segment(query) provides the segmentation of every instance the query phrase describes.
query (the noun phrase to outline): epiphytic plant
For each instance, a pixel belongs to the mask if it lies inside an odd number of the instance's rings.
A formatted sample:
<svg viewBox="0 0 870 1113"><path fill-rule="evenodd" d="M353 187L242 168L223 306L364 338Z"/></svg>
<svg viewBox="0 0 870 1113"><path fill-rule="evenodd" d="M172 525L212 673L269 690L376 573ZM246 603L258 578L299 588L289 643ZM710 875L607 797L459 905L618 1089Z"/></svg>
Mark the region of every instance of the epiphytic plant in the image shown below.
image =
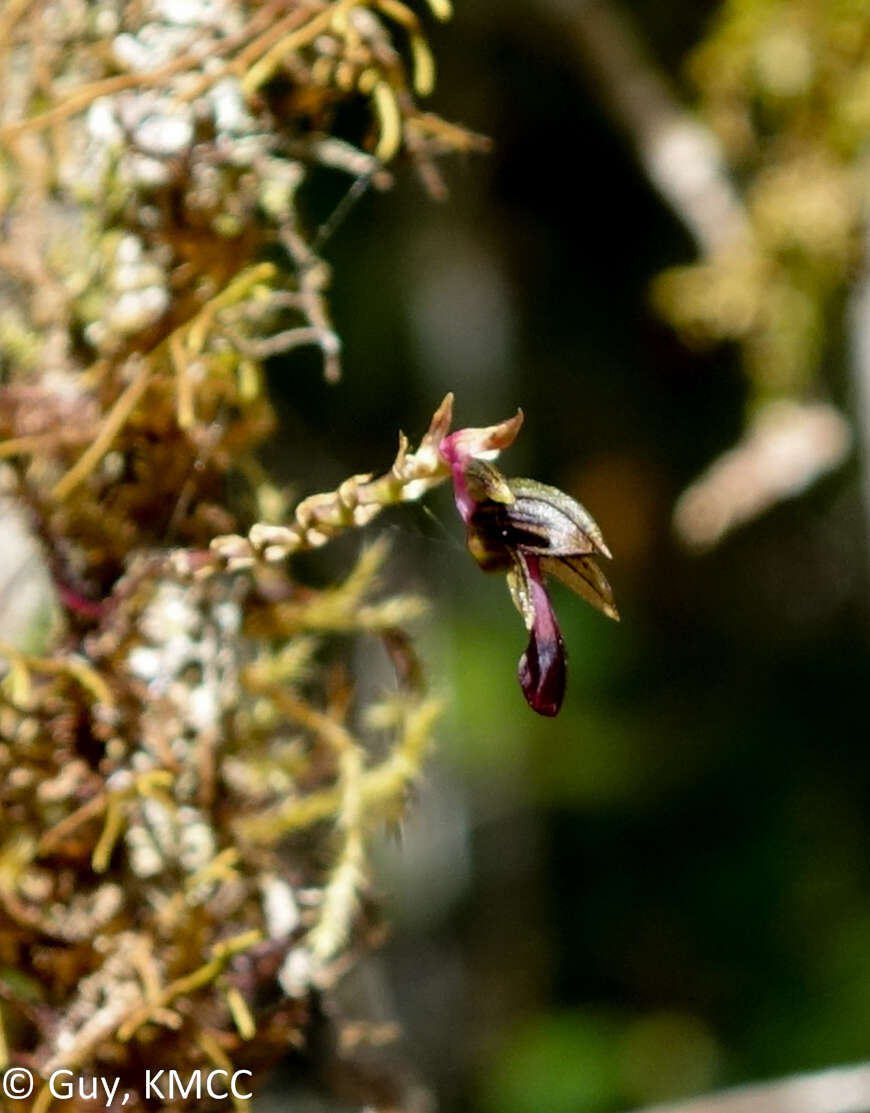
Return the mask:
<svg viewBox="0 0 870 1113"><path fill-rule="evenodd" d="M434 77L419 15L396 0L9 0L0 13L0 442L3 520L19 562L4 565L0 617L38 581L39 595L25 630L7 623L0 688L0 1067L27 1067L37 1080L35 1093L7 1106L45 1113L56 1101L46 1081L55 1069L74 1070L86 1085L63 1104L72 1113L90 1108L88 1084L102 1074L117 1077L129 1113L150 1109L143 1072L247 1069L259 1075L293 1049L304 1051L318 1015L343 1032L348 1020L332 997L336 980L378 936L378 914L368 890L367 845L372 830L401 817L438 714L403 626L423 610L421 599L378 589L387 550L379 542L364 549L344 582L317 590L300 581L286 557L369 521L384 505L415 498L456 472L459 451L470 471L484 445L449 436L450 402L442 406L415 453L403 438L394 466L382 479L355 475L334 492L305 499L292 514L255 455L274 425L261 362L304 344L319 347L328 379L340 375L340 346L327 312L328 271L299 215L299 192L324 165L380 189L390 183L389 160L405 151L431 190L441 189L433 156L479 140L418 108ZM350 638L381 644L394 665L395 683L371 703L359 700L346 644ZM477 496L477 512L504 505L512 529L527 510L545 536L539 503L585 527L568 504L514 485ZM360 1099L400 1107L408 1096L397 1074ZM348 103L366 108L358 135L336 134L337 114ZM505 541L530 570L547 561L514 536ZM200 1107L195 1089L166 1098L167 1113ZM542 612L530 595L524 614L539 648ZM552 667L528 665L554 703ZM482 518L468 538L492 537ZM436 17L449 15L445 0L430 0ZM354 1024L354 1042L366 1043L366 1025ZM332 1041L339 1058L352 1041Z"/></svg>

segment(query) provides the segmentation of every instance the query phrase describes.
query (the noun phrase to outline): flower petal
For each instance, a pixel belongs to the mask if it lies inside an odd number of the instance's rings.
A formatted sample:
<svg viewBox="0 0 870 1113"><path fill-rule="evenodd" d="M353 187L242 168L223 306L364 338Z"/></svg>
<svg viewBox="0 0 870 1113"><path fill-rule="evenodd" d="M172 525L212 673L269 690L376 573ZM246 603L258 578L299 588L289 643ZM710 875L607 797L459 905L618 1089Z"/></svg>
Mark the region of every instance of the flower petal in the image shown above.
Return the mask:
<svg viewBox="0 0 870 1113"><path fill-rule="evenodd" d="M557 488L525 478L511 478L507 482L515 497L509 512L511 524L518 531L528 535L519 542L526 550L543 555L564 556L599 553L609 558L611 554L605 543L599 527L587 510L578 502Z"/></svg>
<svg viewBox="0 0 870 1113"><path fill-rule="evenodd" d="M466 463L464 471L468 492L477 503L488 501L502 504L514 504L515 496L502 472L494 465L482 459L472 457Z"/></svg>
<svg viewBox="0 0 870 1113"><path fill-rule="evenodd" d="M522 617L527 630L531 631L534 624L534 610L531 583L526 564L522 558L514 558L513 565L507 573L507 581L512 600L516 608Z"/></svg>
<svg viewBox="0 0 870 1113"><path fill-rule="evenodd" d="M486 457L510 446L516 438L522 425L524 416L522 410L518 409L517 414L503 422L487 427L471 427L458 430L446 437L442 443L442 454L450 462L453 457L463 462L472 457Z"/></svg>
<svg viewBox="0 0 870 1113"><path fill-rule="evenodd" d="M523 581L523 592L527 591L532 619L531 636L526 650L520 659L518 667L518 678L524 695L531 708L539 714L551 717L559 712L564 696L566 684L566 666L563 640L543 582L537 558L531 557L517 560L517 573Z"/></svg>
<svg viewBox="0 0 870 1113"><path fill-rule="evenodd" d="M540 567L545 574L554 576L591 605L612 619L619 621L619 615L616 608L611 587L593 559L584 556L540 558Z"/></svg>
<svg viewBox="0 0 870 1113"><path fill-rule="evenodd" d="M523 411L519 410L514 417L496 425L488 427L462 429L443 437L439 447L441 456L450 468L453 481L455 502L463 521L467 524L475 508L476 500L469 491L466 470L472 457L490 456L512 444L518 433L523 421Z"/></svg>

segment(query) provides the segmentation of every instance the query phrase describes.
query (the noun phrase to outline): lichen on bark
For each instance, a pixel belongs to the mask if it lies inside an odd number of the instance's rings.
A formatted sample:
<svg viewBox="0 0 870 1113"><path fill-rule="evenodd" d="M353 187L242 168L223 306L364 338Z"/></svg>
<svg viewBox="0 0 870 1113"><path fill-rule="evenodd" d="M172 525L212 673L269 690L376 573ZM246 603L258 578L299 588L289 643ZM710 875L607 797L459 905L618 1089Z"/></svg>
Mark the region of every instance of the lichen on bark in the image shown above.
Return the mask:
<svg viewBox="0 0 870 1113"><path fill-rule="evenodd" d="M119 1077L129 1110L145 1110L144 1070L268 1069L293 1049L304 1051L316 1003L377 935L377 912L368 892L367 843L373 830L401 818L438 714L402 625L420 614L422 601L378 586L386 549L370 544L342 583L318 591L297 581L286 560L229 560L214 541L279 526L287 508L254 455L275 424L262 369L263 360L308 344L319 348L328 380L340 376L341 347L328 313L329 272L297 214L298 192L321 165L379 189L390 185L390 161L406 153L430 190L441 191L435 156L480 141L418 107L435 76L423 26L450 13L444 0L416 12L396 0L96 0L10 0L0 13L0 434L3 497L43 566L38 637L7 624L0 689L0 1068L24 1064L41 1081L21 1108L51 1109L46 1079L54 1068ZM382 642L396 666L396 682L373 704L359 707L344 642L358 636ZM357 137L334 135L336 112L351 101L368 108ZM175 1095L167 1111L197 1108L196 1098ZM246 484L246 499L229 499L229 479Z"/></svg>

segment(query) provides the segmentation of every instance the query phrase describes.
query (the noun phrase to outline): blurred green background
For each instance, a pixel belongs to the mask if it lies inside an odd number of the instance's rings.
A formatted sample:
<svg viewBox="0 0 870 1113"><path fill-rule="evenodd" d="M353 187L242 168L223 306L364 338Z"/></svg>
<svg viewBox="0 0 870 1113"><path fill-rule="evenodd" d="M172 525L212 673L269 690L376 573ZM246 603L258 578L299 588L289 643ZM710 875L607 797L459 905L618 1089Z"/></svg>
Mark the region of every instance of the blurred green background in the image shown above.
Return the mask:
<svg viewBox="0 0 870 1113"><path fill-rule="evenodd" d="M452 23L431 32L440 77L432 108L493 138L492 153L448 163L449 202L430 202L409 167L389 194L367 192L325 251L336 270L331 305L345 348L345 378L337 387L321 382L317 359L294 358L271 369L282 407L281 466L313 490L392 460L397 427L417 438L446 390L456 391L458 424L488 424L524 407L526 424L503 468L560 486L583 501L600 523L615 557L608 570L624 621L613 625L558 588L553 591L569 654L569 694L557 720L537 719L523 702L514 671L527 637L500 578L481 575L463 549L462 532L447 490L390 518L397 581L433 597L431 616L418 630L432 680L450 696L451 708L401 845L382 848L379 881L394 928L382 962L413 1062L450 1113L595 1113L870 1056L870 759L866 740L868 581L858 462L854 456L799 498L781 503L705 555L689 555L674 538L670 516L680 491L742 434L751 386L734 344L689 349L652 308L649 284L662 269L697 258L693 241L648 183L629 140L608 115L572 40L545 3L463 0ZM683 60L708 31L718 5L690 0L645 1L629 11L639 38L690 102ZM825 367L815 387L848 408L851 390L844 334L828 329ZM335 204L345 184L327 177L310 203L313 225Z"/></svg>

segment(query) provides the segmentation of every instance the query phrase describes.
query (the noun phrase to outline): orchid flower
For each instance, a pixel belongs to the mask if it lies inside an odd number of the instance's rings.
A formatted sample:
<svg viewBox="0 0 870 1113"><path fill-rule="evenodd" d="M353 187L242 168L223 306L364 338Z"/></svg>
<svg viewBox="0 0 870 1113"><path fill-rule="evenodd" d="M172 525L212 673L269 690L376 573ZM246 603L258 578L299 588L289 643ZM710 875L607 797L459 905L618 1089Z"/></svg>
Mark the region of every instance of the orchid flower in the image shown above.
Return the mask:
<svg viewBox="0 0 870 1113"><path fill-rule="evenodd" d="M483 570L505 572L512 598L530 633L529 643L519 662L518 676L524 696L532 709L545 716L556 716L562 704L566 683L565 648L546 587L546 576L555 576L581 597L609 617L619 620L610 586L593 559L595 555L611 556L597 524L583 506L559 489L528 479L506 477L489 461L513 442L523 421L522 410L515 417L493 427L463 429L442 437L438 452L450 470L456 506L465 526L468 550Z"/></svg>

